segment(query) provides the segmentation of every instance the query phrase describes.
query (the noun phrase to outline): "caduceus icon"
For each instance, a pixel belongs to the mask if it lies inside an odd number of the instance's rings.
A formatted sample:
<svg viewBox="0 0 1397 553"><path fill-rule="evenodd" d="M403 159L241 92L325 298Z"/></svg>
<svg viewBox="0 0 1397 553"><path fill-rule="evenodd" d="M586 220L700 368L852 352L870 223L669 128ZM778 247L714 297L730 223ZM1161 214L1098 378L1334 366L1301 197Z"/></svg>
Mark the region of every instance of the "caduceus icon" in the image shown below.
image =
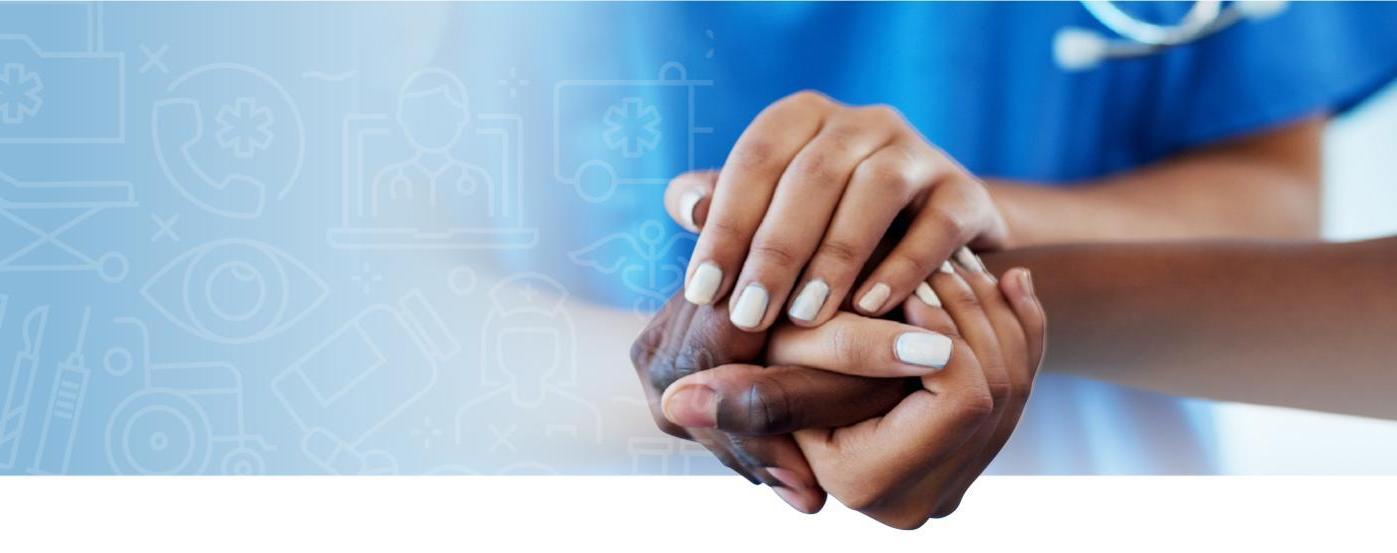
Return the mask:
<svg viewBox="0 0 1397 553"><path fill-rule="evenodd" d="M682 283L685 267L672 259L671 255L678 247L695 242L695 237L686 233L678 233L666 239L664 226L656 220L648 220L641 224L637 233L616 233L608 235L581 249L569 253L569 257L574 263L609 275L619 273L620 280L627 290L637 295L632 307L637 314L648 314L658 310Z"/></svg>

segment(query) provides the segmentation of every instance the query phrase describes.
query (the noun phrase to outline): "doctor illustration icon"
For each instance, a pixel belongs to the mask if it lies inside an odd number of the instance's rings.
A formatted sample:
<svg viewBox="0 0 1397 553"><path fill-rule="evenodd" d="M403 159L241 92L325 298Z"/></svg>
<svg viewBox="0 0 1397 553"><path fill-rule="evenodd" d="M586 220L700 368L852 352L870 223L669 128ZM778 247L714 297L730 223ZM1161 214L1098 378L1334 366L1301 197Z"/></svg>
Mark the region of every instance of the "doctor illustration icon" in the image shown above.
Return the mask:
<svg viewBox="0 0 1397 553"><path fill-rule="evenodd" d="M511 277L495 285L490 292L491 306L482 323L480 390L456 414L456 441L469 449L471 458L484 472L537 474L557 472L551 464L547 452L584 451L601 443L602 417L597 407L574 391L578 384L576 330L565 306L567 292L559 283L541 274L531 273Z"/></svg>
<svg viewBox="0 0 1397 553"><path fill-rule="evenodd" d="M456 149L471 124L471 116L465 87L455 75L440 69L426 69L409 78L402 87L398 100L396 119L412 152L410 158L385 166L373 178L370 215L393 217L399 215L419 226L419 231L442 232L449 231L453 223L451 212L442 208L456 201L468 201L493 188L490 174L480 167L461 160Z"/></svg>

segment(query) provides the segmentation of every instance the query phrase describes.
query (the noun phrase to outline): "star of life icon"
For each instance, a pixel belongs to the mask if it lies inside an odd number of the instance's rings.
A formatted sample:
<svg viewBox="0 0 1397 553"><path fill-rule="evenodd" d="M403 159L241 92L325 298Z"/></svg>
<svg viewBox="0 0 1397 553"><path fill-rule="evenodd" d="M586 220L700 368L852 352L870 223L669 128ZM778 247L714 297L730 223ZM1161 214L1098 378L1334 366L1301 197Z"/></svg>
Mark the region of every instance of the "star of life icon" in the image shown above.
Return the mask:
<svg viewBox="0 0 1397 553"><path fill-rule="evenodd" d="M620 151L625 158L636 158L657 147L662 136L661 131L662 116L656 106L646 103L644 99L639 97L627 97L618 104L608 107L604 117L605 131L603 135L604 141L608 148Z"/></svg>
<svg viewBox="0 0 1397 553"><path fill-rule="evenodd" d="M23 63L11 63L0 64L0 124L21 124L27 119L38 114L43 105L43 82L38 74L28 69Z"/></svg>
<svg viewBox="0 0 1397 553"><path fill-rule="evenodd" d="M0 144L109 144L125 142L125 54L103 51L100 7L76 12L44 14L42 22L25 24L26 17L11 10L26 11L25 5L0 4ZM86 33L78 32L85 25Z"/></svg>
<svg viewBox="0 0 1397 553"><path fill-rule="evenodd" d="M219 109L215 119L219 126L216 136L219 145L225 149L230 150L239 158L251 158L258 152L269 148L274 138L272 130L275 118L271 109L258 103L254 97L240 97L232 104L225 105Z"/></svg>
<svg viewBox="0 0 1397 553"><path fill-rule="evenodd" d="M686 68L676 61L661 66L656 79L616 80L569 80L558 82L554 89L554 176L559 181L574 186L581 199L596 203L608 200L620 185L643 184L664 184L675 174L694 168L694 145L698 136L711 133L713 129L697 125L695 107L698 89L711 86L713 81L688 79ZM656 154L662 152L683 152L678 168L673 160L659 160Z"/></svg>

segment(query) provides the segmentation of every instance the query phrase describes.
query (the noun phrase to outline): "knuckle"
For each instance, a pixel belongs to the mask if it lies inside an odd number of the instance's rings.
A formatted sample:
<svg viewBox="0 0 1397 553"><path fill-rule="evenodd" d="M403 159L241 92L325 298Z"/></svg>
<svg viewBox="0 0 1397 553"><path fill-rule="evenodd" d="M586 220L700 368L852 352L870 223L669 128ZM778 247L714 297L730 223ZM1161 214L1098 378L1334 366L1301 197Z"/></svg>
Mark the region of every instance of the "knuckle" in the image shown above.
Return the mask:
<svg viewBox="0 0 1397 553"><path fill-rule="evenodd" d="M958 509L964 494L960 494L947 500L933 511L928 518L940 519L948 516L954 513Z"/></svg>
<svg viewBox="0 0 1397 553"><path fill-rule="evenodd" d="M746 138L736 147L732 150L726 162L726 166L739 170L751 172L765 172L773 168L779 149L777 145L764 138Z"/></svg>
<svg viewBox="0 0 1397 553"><path fill-rule="evenodd" d="M986 370L986 389L993 406L1001 406L1006 404L1014 395L1014 386L1010 377L1004 369Z"/></svg>
<svg viewBox="0 0 1397 553"><path fill-rule="evenodd" d="M854 265L859 264L862 259L861 249L853 243L846 240L837 238L824 241L818 248L818 256L825 259L844 265Z"/></svg>
<svg viewBox="0 0 1397 553"><path fill-rule="evenodd" d="M889 257L889 261L902 266L905 274L909 275L915 283L919 279L931 274L937 269L937 265L931 258L920 255L910 255L906 253L897 253Z"/></svg>
<svg viewBox="0 0 1397 553"><path fill-rule="evenodd" d="M968 286L963 285L959 285L944 293L937 289L937 293L943 301L956 306L967 309L977 308L979 303L978 297L974 293Z"/></svg>
<svg viewBox="0 0 1397 553"><path fill-rule="evenodd" d="M966 215L957 210L950 209L943 205L934 202L927 206L927 216L936 226L941 235L958 244L965 242L968 238L968 223Z"/></svg>
<svg viewBox="0 0 1397 553"><path fill-rule="evenodd" d="M783 269L794 268L801 260L795 251L795 247L788 243L768 239L759 241L751 246L751 256L757 259L760 263Z"/></svg>
<svg viewBox="0 0 1397 553"><path fill-rule="evenodd" d="M766 378L757 378L747 382L739 398L739 413L744 417L738 426L740 434L763 435L789 432L792 428L793 418L788 396L780 385Z"/></svg>
<svg viewBox="0 0 1397 553"><path fill-rule="evenodd" d="M725 245L745 242L749 234L744 228L735 222L727 218L714 218L710 217L703 229L704 237L712 237L713 244Z"/></svg>
<svg viewBox="0 0 1397 553"><path fill-rule="evenodd" d="M1014 395L1013 389L1006 380L992 380L988 383L987 392L992 408L995 406L1003 406L1008 404L1013 399Z"/></svg>
<svg viewBox="0 0 1397 553"><path fill-rule="evenodd" d="M907 512L899 512L888 516L879 521L890 527L902 530L916 530L928 523L929 517L924 515L919 511L909 511Z"/></svg>
<svg viewBox="0 0 1397 553"><path fill-rule="evenodd" d="M894 486L889 482L887 477L874 476L855 481L838 494L837 498L849 508L867 514L874 511L881 511L886 505Z"/></svg>
<svg viewBox="0 0 1397 553"><path fill-rule="evenodd" d="M835 362L846 366L858 363L862 357L863 341L856 331L847 326L838 326L833 329L830 336L830 345Z"/></svg>
<svg viewBox="0 0 1397 553"><path fill-rule="evenodd" d="M899 190L910 190L913 182L900 159L890 156L873 156L861 162L857 169L857 180L883 187L892 187Z"/></svg>
<svg viewBox="0 0 1397 553"><path fill-rule="evenodd" d="M877 104L864 107L862 110L875 120L883 124L899 124L903 119L901 112L891 105L885 104Z"/></svg>
<svg viewBox="0 0 1397 553"><path fill-rule="evenodd" d="M829 97L818 91L810 89L804 89L796 92L782 99L781 103L793 106L799 108L817 108L826 106L832 103Z"/></svg>
<svg viewBox="0 0 1397 553"><path fill-rule="evenodd" d="M963 391L956 400L956 410L961 422L965 424L967 429L977 427L991 416L994 410L994 401L987 386L982 386Z"/></svg>
<svg viewBox="0 0 1397 553"><path fill-rule="evenodd" d="M838 166L837 161L834 157L823 152L807 151L796 161L791 169L791 177L795 179L797 183L807 186L814 186L822 188L834 188L842 186L844 182L843 170Z"/></svg>
<svg viewBox="0 0 1397 553"><path fill-rule="evenodd" d="M631 345L629 352L629 357L634 367L638 369L642 368L648 365L651 359L653 359L661 341L662 329L656 326L652 326L646 328L636 340Z"/></svg>

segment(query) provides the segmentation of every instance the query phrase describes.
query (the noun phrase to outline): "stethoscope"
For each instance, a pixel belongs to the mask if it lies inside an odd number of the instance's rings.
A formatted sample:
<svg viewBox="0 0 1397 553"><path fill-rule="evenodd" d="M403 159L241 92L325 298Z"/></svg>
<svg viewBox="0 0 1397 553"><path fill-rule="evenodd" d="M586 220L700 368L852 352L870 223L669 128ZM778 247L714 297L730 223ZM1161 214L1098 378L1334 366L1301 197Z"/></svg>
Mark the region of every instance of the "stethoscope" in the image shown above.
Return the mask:
<svg viewBox="0 0 1397 553"><path fill-rule="evenodd" d="M1197 0L1177 24L1157 24L1144 21L1128 14L1110 1L1097 0L1080 2L1094 18L1120 38L1113 40L1088 29L1068 27L1059 30L1054 39L1053 50L1056 63L1065 70L1082 70L1092 68L1109 59L1122 59L1148 56L1169 48L1195 42L1219 32L1245 19L1255 20L1272 16L1283 10L1287 3L1283 0L1234 1L1224 8L1220 0Z"/></svg>

